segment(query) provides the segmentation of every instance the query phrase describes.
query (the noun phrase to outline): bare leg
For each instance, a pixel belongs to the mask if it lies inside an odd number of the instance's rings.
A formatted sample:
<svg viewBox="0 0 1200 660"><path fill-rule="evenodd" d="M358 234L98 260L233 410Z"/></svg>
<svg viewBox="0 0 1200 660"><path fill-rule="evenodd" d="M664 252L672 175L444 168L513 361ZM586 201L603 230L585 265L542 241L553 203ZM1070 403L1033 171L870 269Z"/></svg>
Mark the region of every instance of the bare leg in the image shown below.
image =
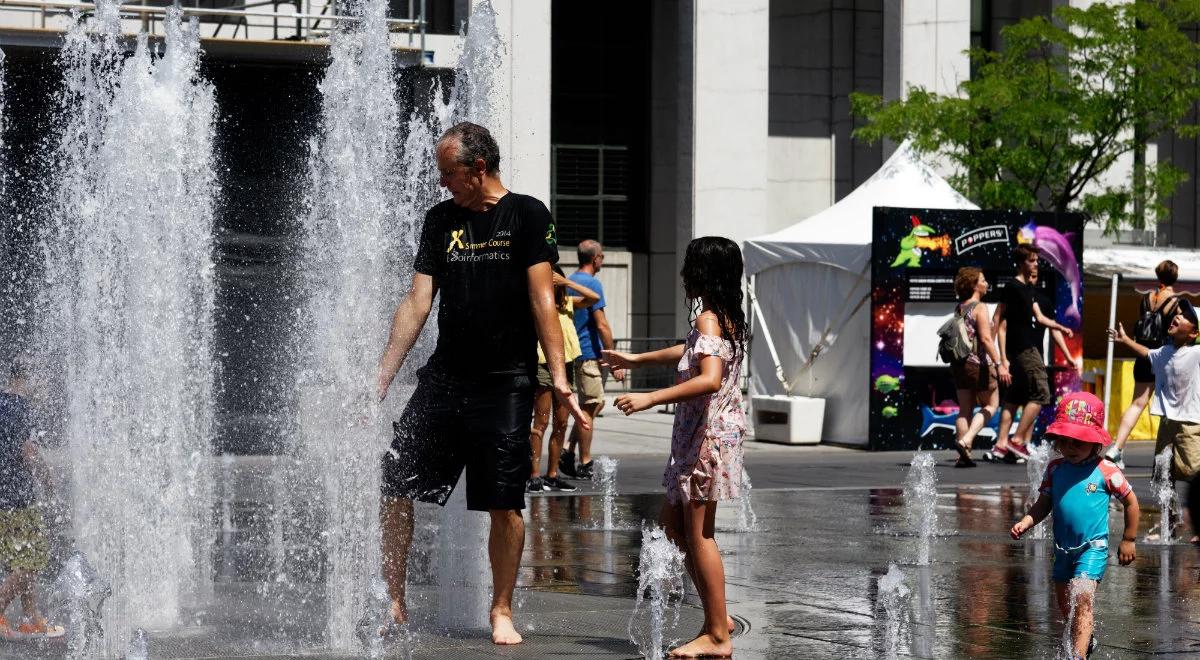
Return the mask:
<svg viewBox="0 0 1200 660"><path fill-rule="evenodd" d="M512 598L524 542L524 522L520 510L489 510L491 520L488 547L493 579L493 598L490 614L493 643L499 645L513 645L522 643L522 636L516 631L512 618Z"/></svg>
<svg viewBox="0 0 1200 660"><path fill-rule="evenodd" d="M563 448L564 440L569 419L569 412L566 406L553 401L553 415L552 428L549 443L546 477L557 477L559 457ZM535 475L537 471L536 460L535 462Z"/></svg>
<svg viewBox="0 0 1200 660"><path fill-rule="evenodd" d="M387 585L391 604L390 613L395 623L401 625L407 623L407 612L405 599L407 560L413 533L413 504L411 499L404 498L382 497L380 508L382 570L383 577Z"/></svg>
<svg viewBox="0 0 1200 660"><path fill-rule="evenodd" d="M578 444L578 459L581 464L585 464L591 462L591 449L593 433L592 429L584 430L577 423L573 427L571 437L571 444L573 448ZM581 406L582 410L590 422L593 420L603 404L599 403L594 403Z"/></svg>
<svg viewBox="0 0 1200 660"><path fill-rule="evenodd" d="M1117 450L1123 450L1129 436L1150 400L1153 388L1153 383L1135 382L1134 394L1130 404L1123 413L1118 431L1114 439L1114 443Z"/></svg>
<svg viewBox="0 0 1200 660"><path fill-rule="evenodd" d="M1001 407L1000 418L998 425L997 434L994 450L1002 453L1008 449L1010 431L1014 417L1015 410L1015 406L1006 403Z"/></svg>
<svg viewBox="0 0 1200 660"><path fill-rule="evenodd" d="M549 423L552 395L551 389L538 387L534 395L534 411L532 425L530 433L530 440L532 455L532 471L531 478L538 477L540 470L540 458L544 435ZM550 463L557 464L557 453L552 452Z"/></svg>
<svg viewBox="0 0 1200 660"><path fill-rule="evenodd" d="M968 403L965 409L972 410L976 404L980 405L980 410L971 415L969 424L959 436L959 443L969 450L972 446L975 438L984 427L995 411L998 403L998 394L994 389L989 393L975 393L969 390L958 390L960 409L959 417L956 421L956 429L959 429L959 421L964 419L963 413L964 408L963 403Z"/></svg>
<svg viewBox="0 0 1200 660"><path fill-rule="evenodd" d="M1071 622L1072 627L1071 632L1073 648L1076 655L1081 658L1085 657L1090 640L1094 631L1093 600L1096 582L1083 578L1075 578L1071 582L1065 583L1055 582L1056 597L1064 622L1071 619L1072 598L1074 601L1075 615ZM1079 586L1072 595L1072 587L1076 582Z"/></svg>
<svg viewBox="0 0 1200 660"><path fill-rule="evenodd" d="M1025 445L1032 436L1033 429L1042 408L1042 404L1035 402L1027 402L1024 407L1021 418L1013 435L1013 440L1018 444Z"/></svg>
<svg viewBox="0 0 1200 660"><path fill-rule="evenodd" d="M664 503L660 513L659 522L669 540L686 553L684 564L689 577L696 588L703 608L707 612L706 591L699 589L695 566L691 554L687 554L687 543L684 531L683 510L679 505L673 505ZM726 620L728 630L731 634L736 627L732 618L727 615ZM702 626L701 635L705 631Z"/></svg>
<svg viewBox="0 0 1200 660"><path fill-rule="evenodd" d="M697 590L703 594L705 617L704 629L696 639L671 651L671 657L728 657L732 655L732 645L727 624L728 618L726 609L724 572L719 550L714 538L715 502L689 502L681 506L688 556L694 567Z"/></svg>
<svg viewBox="0 0 1200 660"><path fill-rule="evenodd" d="M30 572L18 570L8 574L0 585L0 617L6 611L13 601L20 597L25 608L27 602L26 598L32 596L31 589L34 575ZM30 610L26 609L24 614L29 615Z"/></svg>

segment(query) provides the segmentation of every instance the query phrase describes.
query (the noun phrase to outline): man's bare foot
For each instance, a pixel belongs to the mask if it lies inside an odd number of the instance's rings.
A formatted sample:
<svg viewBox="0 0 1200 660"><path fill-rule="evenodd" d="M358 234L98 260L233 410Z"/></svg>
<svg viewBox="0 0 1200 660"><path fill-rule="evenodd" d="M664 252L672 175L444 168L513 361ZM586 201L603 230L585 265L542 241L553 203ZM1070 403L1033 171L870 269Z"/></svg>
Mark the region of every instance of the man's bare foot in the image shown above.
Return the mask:
<svg viewBox="0 0 1200 660"><path fill-rule="evenodd" d="M393 600L390 609L390 615L394 623L399 626L406 625L408 616L406 606L402 601Z"/></svg>
<svg viewBox="0 0 1200 660"><path fill-rule="evenodd" d="M722 642L705 632L690 642L671 651L669 656L674 658L685 657L731 657L733 648L731 640L726 636Z"/></svg>
<svg viewBox="0 0 1200 660"><path fill-rule="evenodd" d="M493 611L490 616L490 620L492 628L492 640L495 645L513 645L520 644L523 640L522 636L515 629L510 613Z"/></svg>

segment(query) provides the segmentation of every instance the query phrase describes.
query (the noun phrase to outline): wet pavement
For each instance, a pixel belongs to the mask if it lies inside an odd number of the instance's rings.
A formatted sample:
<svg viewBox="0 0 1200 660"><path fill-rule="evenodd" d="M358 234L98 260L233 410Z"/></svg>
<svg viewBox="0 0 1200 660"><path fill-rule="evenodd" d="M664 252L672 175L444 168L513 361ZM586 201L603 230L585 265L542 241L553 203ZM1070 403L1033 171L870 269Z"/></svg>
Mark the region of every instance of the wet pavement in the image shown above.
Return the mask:
<svg viewBox="0 0 1200 660"><path fill-rule="evenodd" d="M890 647L902 658L1054 658L1062 640L1050 574L1051 540L1010 541L1006 531L1024 510L1027 487L1024 466L982 466L973 470L953 470L946 451L939 455L938 536L933 540L930 566L915 566L918 539L907 527L902 488L910 454L870 454L846 449L758 447L747 451L747 464L755 482L750 512L735 503L719 507L717 537L725 562L730 610L739 625L734 641L736 658L885 658ZM482 626L486 593L440 593L431 585L439 550L415 556L410 572L416 658L638 658L626 630L634 604L642 526L659 515L662 454L641 451L620 455L613 529L601 529L602 499L586 484L580 494L532 496L526 513L527 539L516 599L518 625L527 643L511 648L492 647ZM287 521L280 522L270 475L275 459L237 458L222 479L214 563L218 578L211 595L187 610L182 626L151 632L150 658L203 658L366 657L329 654L325 640L326 605L318 507L295 506L320 494L290 489ZM1200 657L1200 551L1187 544L1159 545L1139 543L1135 565L1120 568L1113 557L1097 598L1099 658ZM901 605L896 634L889 636L877 582L894 562L911 594ZM1158 521L1148 496L1150 449L1138 444L1130 451L1128 472L1143 501L1142 535ZM0 643L2 658L63 657L62 644ZM683 639L698 629L703 618L691 591L667 639ZM418 511L417 546L430 546L439 511L425 506ZM446 626L441 615L458 607L470 622ZM403 645L392 643L385 657L405 657ZM1111 510L1114 534L1119 534L1120 510ZM471 570L487 579L478 561Z"/></svg>

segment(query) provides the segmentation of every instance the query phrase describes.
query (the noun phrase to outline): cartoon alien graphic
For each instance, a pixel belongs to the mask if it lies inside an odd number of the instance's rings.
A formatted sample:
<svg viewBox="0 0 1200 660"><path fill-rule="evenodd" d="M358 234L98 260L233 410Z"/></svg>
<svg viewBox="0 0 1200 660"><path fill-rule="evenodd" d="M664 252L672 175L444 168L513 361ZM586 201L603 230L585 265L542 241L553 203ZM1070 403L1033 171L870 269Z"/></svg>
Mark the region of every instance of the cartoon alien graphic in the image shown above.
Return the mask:
<svg viewBox="0 0 1200 660"><path fill-rule="evenodd" d="M950 256L950 235L935 236L936 229L922 223L920 219L914 215L910 217L912 224L912 231L900 240L900 252L892 263L891 267L902 267L920 268L922 255L926 249L941 252L943 256Z"/></svg>

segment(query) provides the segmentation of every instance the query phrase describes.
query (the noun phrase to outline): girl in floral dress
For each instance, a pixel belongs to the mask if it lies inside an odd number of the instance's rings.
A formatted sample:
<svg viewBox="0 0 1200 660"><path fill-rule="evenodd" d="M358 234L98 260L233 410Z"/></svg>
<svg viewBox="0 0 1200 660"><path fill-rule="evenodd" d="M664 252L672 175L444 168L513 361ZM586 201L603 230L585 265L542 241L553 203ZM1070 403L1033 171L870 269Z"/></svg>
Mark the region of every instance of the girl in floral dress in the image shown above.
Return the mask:
<svg viewBox="0 0 1200 660"><path fill-rule="evenodd" d="M671 454L663 480L668 493L659 519L668 536L685 551L688 571L703 602L705 625L699 637L671 652L672 657L719 657L732 655L732 620L727 616L723 565L713 533L717 501L738 498L742 475L742 440L746 426L740 387L741 370L748 330L742 306L742 257L736 243L721 237L701 237L689 243L681 273L686 296L699 310L685 344L639 355L604 350L605 362L611 367L631 368L649 364L677 364L677 382L673 387L648 393L625 394L615 400L616 407L627 415L666 403L676 403Z"/></svg>

